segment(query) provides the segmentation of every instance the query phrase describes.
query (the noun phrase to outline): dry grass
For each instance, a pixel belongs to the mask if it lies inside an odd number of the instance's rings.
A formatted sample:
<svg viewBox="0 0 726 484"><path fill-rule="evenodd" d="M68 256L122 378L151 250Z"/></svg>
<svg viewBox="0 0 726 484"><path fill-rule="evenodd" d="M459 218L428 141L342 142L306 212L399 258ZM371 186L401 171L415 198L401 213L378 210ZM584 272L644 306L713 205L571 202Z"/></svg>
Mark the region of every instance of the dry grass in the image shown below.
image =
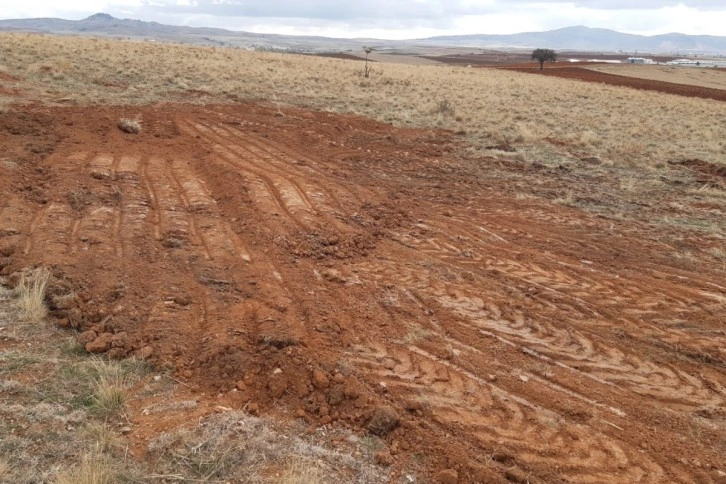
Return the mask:
<svg viewBox="0 0 726 484"><path fill-rule="evenodd" d="M5 480L10 474L10 470L11 468L9 460L5 458L0 458L0 482L5 482Z"/></svg>
<svg viewBox="0 0 726 484"><path fill-rule="evenodd" d="M356 113L403 126L442 127L467 133L467 140L480 148L506 141L523 144L519 152L529 160L548 159L554 154L564 156L563 150L542 141L547 138L564 141L577 148L608 163L648 165L673 158L696 158L726 163L726 104L710 100L696 99L493 69L379 63L370 79L364 79L358 62L337 59L246 51L241 49L174 45L143 42L2 33L0 37L0 53L8 73L31 82L34 87L32 95L48 101L68 103L144 104L157 101L207 102L212 101L266 100L338 112Z"/></svg>
<svg viewBox="0 0 726 484"><path fill-rule="evenodd" d="M42 321L47 315L47 308L44 301L46 289L50 275L49 271L44 268L40 268L23 273L16 289L18 305L20 309L21 317L27 321L37 323Z"/></svg>
<svg viewBox="0 0 726 484"><path fill-rule="evenodd" d="M154 475L148 477L175 476L179 480L229 480L237 482L284 482L288 483L347 482L367 483L372 482L387 482L389 477L384 470L373 464L370 455L364 458L356 457L362 451L360 444L350 443L347 450L342 444L333 449L315 442L315 437L298 437L303 433L303 427L293 427L248 415L243 412L230 411L206 417L195 428L184 427L160 435L149 444L148 454L154 461ZM266 477L276 473L275 480ZM278 468L281 463L285 463L283 469Z"/></svg>
<svg viewBox="0 0 726 484"><path fill-rule="evenodd" d="M319 467L317 463L311 460L300 457L293 457L288 463L280 481L283 484L321 484L326 482L324 470Z"/></svg>
<svg viewBox="0 0 726 484"><path fill-rule="evenodd" d="M96 451L93 451L83 455L80 463L69 469L59 472L55 480L56 484L110 484L117 482L113 472L112 473L113 466L106 455Z"/></svg>

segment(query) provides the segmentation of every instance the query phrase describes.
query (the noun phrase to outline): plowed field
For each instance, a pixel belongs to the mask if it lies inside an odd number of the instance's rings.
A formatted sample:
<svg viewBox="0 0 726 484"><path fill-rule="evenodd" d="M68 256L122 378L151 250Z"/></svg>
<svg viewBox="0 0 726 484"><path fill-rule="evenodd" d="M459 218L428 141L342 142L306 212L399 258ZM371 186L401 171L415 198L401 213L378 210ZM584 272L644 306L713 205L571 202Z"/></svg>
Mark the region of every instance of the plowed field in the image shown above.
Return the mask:
<svg viewBox="0 0 726 484"><path fill-rule="evenodd" d="M194 107L162 105L136 109L144 126L140 135L124 134L115 127L122 108L33 108L23 115L10 111L2 115L4 126L17 128L2 141L20 162L0 162L0 247L5 275L28 265L47 265L54 273L54 314L59 324L77 329L87 349L114 357L141 356L170 371L196 395L232 408L254 408L262 414L304 418L311 426L332 425L381 434L392 452L394 470L415 462L432 478L442 469L456 468L461 482L717 482L726 453L726 289L722 268L706 261L679 262L642 222L626 221L614 232L611 221L566 207L516 196L506 181L498 185L456 154L456 137L448 132L398 129L361 118L250 105ZM171 425L140 416L131 438L141 445L153 426ZM389 406L401 419L393 430L380 422Z"/></svg>
<svg viewBox="0 0 726 484"><path fill-rule="evenodd" d="M507 66L502 68L516 71L583 81L660 92L682 96L726 101L726 90L683 83L674 83L651 79L602 72L584 67L561 67L557 65L548 65L547 68L541 70L537 67Z"/></svg>

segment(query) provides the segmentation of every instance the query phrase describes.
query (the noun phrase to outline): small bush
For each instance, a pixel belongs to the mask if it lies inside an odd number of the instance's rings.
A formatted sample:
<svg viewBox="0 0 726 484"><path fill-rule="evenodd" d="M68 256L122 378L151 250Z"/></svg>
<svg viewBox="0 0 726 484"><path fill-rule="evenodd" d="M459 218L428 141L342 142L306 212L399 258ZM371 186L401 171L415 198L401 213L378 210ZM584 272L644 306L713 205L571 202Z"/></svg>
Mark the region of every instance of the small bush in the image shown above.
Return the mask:
<svg viewBox="0 0 726 484"><path fill-rule="evenodd" d="M44 268L39 268L23 274L16 289L18 297L18 303L20 308L21 316L26 320L32 322L41 322L47 315L47 308L44 301L46 288L50 275L49 271Z"/></svg>

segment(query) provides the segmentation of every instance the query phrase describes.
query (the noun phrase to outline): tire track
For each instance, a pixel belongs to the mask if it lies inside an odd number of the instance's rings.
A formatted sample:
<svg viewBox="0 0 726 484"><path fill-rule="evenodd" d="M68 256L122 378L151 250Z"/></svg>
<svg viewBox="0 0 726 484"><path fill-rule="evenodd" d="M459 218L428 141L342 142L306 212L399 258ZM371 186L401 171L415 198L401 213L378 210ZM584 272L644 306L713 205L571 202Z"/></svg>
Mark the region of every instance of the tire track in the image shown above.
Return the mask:
<svg viewBox="0 0 726 484"><path fill-rule="evenodd" d="M540 318L536 315L542 311L533 306L518 312L504 311L491 301L502 300L502 295L487 289L473 290L479 285L463 285L454 281L448 281L433 273L425 275L419 271L408 267L390 263L385 266L360 268L361 273L377 274L384 284L393 284L426 295L458 316L461 322L487 336L493 335L525 352L535 353L539 359L546 358L573 372L586 375L591 380L617 386L639 395L655 398L661 404L668 405L675 409L695 409L722 405L726 396L726 389L716 382L703 380L667 364L647 361L634 354L612 346L595 335L581 329L584 319L577 325L569 324L570 316L558 314L560 309L547 318ZM548 322L553 315L558 324ZM486 282L482 281L481 288L485 288ZM530 315L526 318L523 311Z"/></svg>
<svg viewBox="0 0 726 484"><path fill-rule="evenodd" d="M39 210L33 217L30 224L29 236L23 251L26 255L32 252L37 255L45 263L52 263L53 254L65 254L70 251L73 238L72 234L73 218L71 209L68 205L56 202L51 202L43 209Z"/></svg>
<svg viewBox="0 0 726 484"><path fill-rule="evenodd" d="M202 240L208 256L213 260L241 259L246 262L251 262L251 257L249 251L232 231L227 223L221 220L216 202L210 195L202 183L192 172L188 165L173 161L171 169L187 201L189 210L195 215L198 232Z"/></svg>
<svg viewBox="0 0 726 484"><path fill-rule="evenodd" d="M659 465L630 448L588 426L569 423L553 412L505 390L448 361L439 359L417 346L397 347L375 345L370 348L359 347L357 353L347 355L350 363L366 369L399 394L406 395L432 414L433 421L448 428L466 432L477 440L481 448L490 450L504 448L511 452L511 460L530 469L539 469L544 472L556 465L562 476L574 482L600 482L609 480L615 473L627 482L658 482L664 478L664 471ZM461 429L461 422L467 422L467 426Z"/></svg>
<svg viewBox="0 0 726 484"><path fill-rule="evenodd" d="M257 142L254 138L238 131L218 126L206 126L208 139L213 142L224 143L225 148L235 154L240 160L244 160L246 169L250 170L257 176L267 175L289 212L303 217L308 227L327 225L332 225L338 233L346 233L351 231L350 227L340 220L347 218L343 211L345 210L338 197L331 192L339 187L323 186L321 183L322 179L318 179L318 184L314 184L309 181L310 175L306 175L285 164L284 160L293 163L297 162L274 150Z"/></svg>
<svg viewBox="0 0 726 484"><path fill-rule="evenodd" d="M309 232L310 228L304 221L306 214L295 213L295 208L288 206L276 188L271 178L257 170L251 169L232 151L220 144L211 141L211 148L219 155L218 159L235 171L243 175L247 181L247 186L255 202L261 206L263 212L273 216L283 215L294 227L290 227L280 223L282 233L289 233L295 229ZM207 127L196 124L190 129L192 133L199 133L207 137L210 132Z"/></svg>

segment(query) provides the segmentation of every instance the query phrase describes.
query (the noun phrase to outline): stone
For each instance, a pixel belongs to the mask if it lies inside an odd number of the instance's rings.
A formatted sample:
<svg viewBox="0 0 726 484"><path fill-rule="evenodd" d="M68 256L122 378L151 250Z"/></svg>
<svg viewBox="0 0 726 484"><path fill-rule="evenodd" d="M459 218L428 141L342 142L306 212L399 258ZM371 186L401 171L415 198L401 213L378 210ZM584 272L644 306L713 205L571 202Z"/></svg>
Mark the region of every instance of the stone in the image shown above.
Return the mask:
<svg viewBox="0 0 726 484"><path fill-rule="evenodd" d="M388 405L383 405L376 408L368 424L368 430L373 434L381 436L386 435L398 425L400 418L398 414L394 408Z"/></svg>
<svg viewBox="0 0 726 484"><path fill-rule="evenodd" d="M437 482L444 484L457 484L459 479L458 472L452 469L447 469L440 471L437 475Z"/></svg>
<svg viewBox="0 0 726 484"><path fill-rule="evenodd" d="M274 374L268 381L268 387L270 394L272 398L281 398L285 394L288 385L287 380L282 374Z"/></svg>
<svg viewBox="0 0 726 484"><path fill-rule="evenodd" d="M146 345L137 352L137 355L140 359L145 360L150 358L153 354L153 347Z"/></svg>
<svg viewBox="0 0 726 484"><path fill-rule="evenodd" d="M84 345L94 340L98 337L98 335L95 331L91 330L90 330L83 332L78 335L77 340L80 344Z"/></svg>
<svg viewBox="0 0 726 484"><path fill-rule="evenodd" d="M102 353L108 350L110 347L113 336L113 333L101 333L97 338L90 342L86 343L85 348L87 352L94 353Z"/></svg>
<svg viewBox="0 0 726 484"><path fill-rule="evenodd" d="M329 384L329 380L325 374L322 370L317 369L313 371L312 382L315 388L320 389L328 388Z"/></svg>
<svg viewBox="0 0 726 484"><path fill-rule="evenodd" d="M375 454L374 459L376 463L381 466L389 466L393 464L394 460L390 453L386 451L380 451Z"/></svg>

